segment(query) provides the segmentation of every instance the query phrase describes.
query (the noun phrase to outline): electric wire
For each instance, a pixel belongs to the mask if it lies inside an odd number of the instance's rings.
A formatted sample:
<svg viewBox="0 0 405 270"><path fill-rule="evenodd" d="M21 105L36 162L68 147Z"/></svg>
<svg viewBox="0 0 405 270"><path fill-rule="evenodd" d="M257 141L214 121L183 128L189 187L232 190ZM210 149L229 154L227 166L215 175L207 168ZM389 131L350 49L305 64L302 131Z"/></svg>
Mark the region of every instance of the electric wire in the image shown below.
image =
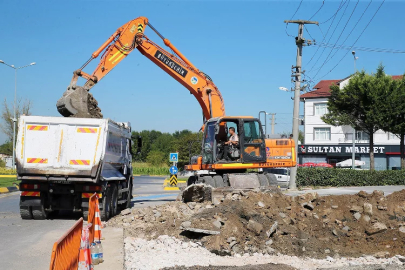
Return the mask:
<svg viewBox="0 0 405 270"><path fill-rule="evenodd" d="M350 50L352 49L358 51L370 52L387 53L398 53L400 54L405 53L405 50L388 49L384 48L378 48L362 47L358 47L354 46L354 47L346 45L342 45L334 46L333 44L328 44L324 43L320 44L314 45L317 46L332 48L338 50Z"/></svg>
<svg viewBox="0 0 405 270"><path fill-rule="evenodd" d="M371 23L378 12L382 6L384 4L385 0L383 0L378 8L375 12L372 17L363 30L353 44L350 48L351 51L352 49L357 42L360 38ZM348 54L346 54L342 56L342 57L338 62L330 71L325 74L320 78L318 79L320 80L333 71L341 62L347 55Z"/></svg>
<svg viewBox="0 0 405 270"><path fill-rule="evenodd" d="M318 26L322 33L323 37L321 43L323 43L328 35L329 32L337 15L338 11L339 11L341 7L340 5L338 9L338 10L331 18L333 17L333 21L332 22L329 26L327 31L325 35L323 35L323 33L319 25ZM307 65L313 60L319 49L319 47L318 47L314 54L313 54L311 58L308 62ZM312 66L311 71L316 64L316 63ZM345 0L343 4L343 5L345 4L347 0ZM340 4L341 6L342 4L343 0L342 0ZM318 60L316 61L319 61L319 57Z"/></svg>
<svg viewBox="0 0 405 270"><path fill-rule="evenodd" d="M335 46L336 46L341 37L344 32L356 9L360 0L357 0L357 2L353 9L353 10L348 19L340 34L337 39L334 45ZM329 59L329 57L332 53L333 52L333 48L332 48L320 68L314 76L315 77L316 77L324 65L332 59L334 55L336 55L337 50ZM350 3L350 0L348 4L344 12L345 14L346 10ZM342 16L343 18L343 15Z"/></svg>
<svg viewBox="0 0 405 270"><path fill-rule="evenodd" d="M320 23L321 24L323 24L327 22L337 15L337 13L340 11L341 7L342 9L347 0L343 0L341 0L341 1L337 10L330 18L325 21ZM343 5L342 3L344 1Z"/></svg>
<svg viewBox="0 0 405 270"><path fill-rule="evenodd" d="M323 0L322 5L320 7L309 19L310 20L321 10L324 5L325 1L326 0Z"/></svg>
<svg viewBox="0 0 405 270"><path fill-rule="evenodd" d="M304 0L301 0L298 6L293 15L292 15L290 20L294 19L293 18L296 14L301 6L301 5L303 1ZM295 36L290 35L287 30L288 24L287 22L286 24L285 31L288 36L293 37Z"/></svg>
<svg viewBox="0 0 405 270"><path fill-rule="evenodd" d="M352 34L354 30L357 26L364 15L370 6L372 2L372 0L371 0L365 9L362 14L359 18L355 24L352 29L346 37L345 40L341 43L344 44L351 35ZM335 56L338 51L337 50L327 62ZM316 67L315 71L318 71L321 67L317 68ZM321 44L328 44L326 43L322 43L321 41ZM312 72L312 69L311 70Z"/></svg>
<svg viewBox="0 0 405 270"><path fill-rule="evenodd" d="M329 38L327 44L331 40L344 15L350 2L350 0L348 0L349 2L345 1L343 5L346 5L346 7L343 13L335 27L332 33ZM311 72L318 62L322 56L326 49L327 48L324 48L319 56L315 62L310 69L309 72ZM331 24L328 29L328 33L330 28L332 26L334 21L336 17L337 16L335 16ZM336 13L335 13L336 15L338 14ZM348 3L347 5L345 4ZM326 35L327 37L327 34Z"/></svg>

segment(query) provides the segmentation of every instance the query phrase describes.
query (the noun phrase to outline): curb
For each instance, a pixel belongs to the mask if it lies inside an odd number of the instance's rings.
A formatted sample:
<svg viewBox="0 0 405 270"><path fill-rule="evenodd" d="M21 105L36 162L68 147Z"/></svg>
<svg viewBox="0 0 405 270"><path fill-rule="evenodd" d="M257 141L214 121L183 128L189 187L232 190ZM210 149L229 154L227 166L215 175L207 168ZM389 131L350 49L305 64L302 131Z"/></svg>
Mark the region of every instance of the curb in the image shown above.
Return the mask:
<svg viewBox="0 0 405 270"><path fill-rule="evenodd" d="M14 186L12 187L0 187L0 194L8 193L12 192L19 191L19 187Z"/></svg>
<svg viewBox="0 0 405 270"><path fill-rule="evenodd" d="M167 177L167 175L145 175L137 174L133 174L133 177L137 176L137 177L141 176L150 177Z"/></svg>
<svg viewBox="0 0 405 270"><path fill-rule="evenodd" d="M13 177L17 177L17 175L0 175L0 178L5 178L8 177L6 178Z"/></svg>

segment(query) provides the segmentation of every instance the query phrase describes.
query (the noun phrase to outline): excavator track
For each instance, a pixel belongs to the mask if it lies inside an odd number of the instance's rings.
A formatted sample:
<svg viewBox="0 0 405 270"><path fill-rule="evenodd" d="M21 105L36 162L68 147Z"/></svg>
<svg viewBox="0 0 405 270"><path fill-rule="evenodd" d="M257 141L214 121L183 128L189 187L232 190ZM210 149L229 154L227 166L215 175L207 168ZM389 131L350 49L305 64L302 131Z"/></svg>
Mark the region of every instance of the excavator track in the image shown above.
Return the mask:
<svg viewBox="0 0 405 270"><path fill-rule="evenodd" d="M78 86L74 87L70 86L65 92L62 97L58 100L56 106L58 111L62 116L66 117L89 118L103 118L103 116L96 100L84 87Z"/></svg>

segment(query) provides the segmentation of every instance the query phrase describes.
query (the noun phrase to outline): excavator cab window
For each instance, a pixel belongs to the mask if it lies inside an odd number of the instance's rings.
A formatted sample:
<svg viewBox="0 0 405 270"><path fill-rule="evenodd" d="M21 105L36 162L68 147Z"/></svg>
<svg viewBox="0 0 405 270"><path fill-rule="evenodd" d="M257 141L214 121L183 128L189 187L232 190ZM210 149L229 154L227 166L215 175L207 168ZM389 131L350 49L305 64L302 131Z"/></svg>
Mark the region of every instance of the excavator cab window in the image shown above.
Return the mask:
<svg viewBox="0 0 405 270"><path fill-rule="evenodd" d="M212 164L214 159L214 147L216 130L216 122L211 122L206 125L204 132L203 153L202 159L203 164Z"/></svg>
<svg viewBox="0 0 405 270"><path fill-rule="evenodd" d="M260 122L256 119L245 119L243 123L243 136L239 136L242 138L243 158L243 162L265 162L266 160L265 143Z"/></svg>

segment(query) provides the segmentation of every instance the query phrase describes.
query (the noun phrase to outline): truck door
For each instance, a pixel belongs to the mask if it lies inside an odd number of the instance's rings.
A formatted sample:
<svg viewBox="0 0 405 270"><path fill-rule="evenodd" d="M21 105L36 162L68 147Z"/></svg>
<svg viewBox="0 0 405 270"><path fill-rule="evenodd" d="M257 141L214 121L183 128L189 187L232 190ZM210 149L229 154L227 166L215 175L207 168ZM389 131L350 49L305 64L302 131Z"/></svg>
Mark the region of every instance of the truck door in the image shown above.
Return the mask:
<svg viewBox="0 0 405 270"><path fill-rule="evenodd" d="M240 139L242 144L242 156L243 162L266 162L265 142L261 126L257 119L244 119L243 124L242 135Z"/></svg>

